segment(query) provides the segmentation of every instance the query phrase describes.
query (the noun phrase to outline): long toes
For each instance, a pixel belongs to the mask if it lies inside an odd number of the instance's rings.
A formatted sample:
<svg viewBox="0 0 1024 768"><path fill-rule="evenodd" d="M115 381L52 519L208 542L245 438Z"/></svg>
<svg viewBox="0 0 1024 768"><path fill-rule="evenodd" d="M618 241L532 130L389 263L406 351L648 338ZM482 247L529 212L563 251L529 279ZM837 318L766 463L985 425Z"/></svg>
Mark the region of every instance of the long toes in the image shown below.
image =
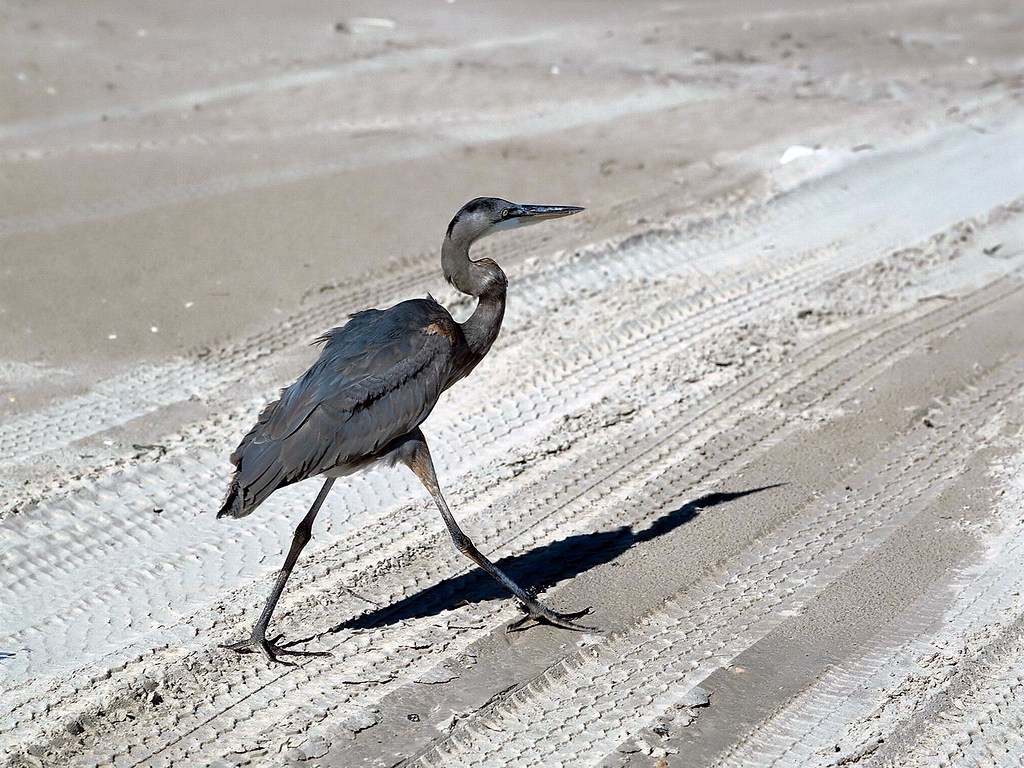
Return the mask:
<svg viewBox="0 0 1024 768"><path fill-rule="evenodd" d="M546 624L574 631L599 633L603 632L600 628L577 624L571 620L592 613L592 607L588 607L580 611L565 613L560 613L552 610L540 603L521 605L527 614L508 626L507 631L512 632L527 629L529 621L538 624Z"/></svg>
<svg viewBox="0 0 1024 768"><path fill-rule="evenodd" d="M250 653L261 653L269 662L289 666L295 666L295 664L281 659L279 655L285 655L309 657L322 656L331 656L329 651L306 651L294 650L278 643L284 636L279 634L271 640L259 635L254 635L246 640L220 646L241 654Z"/></svg>
<svg viewBox="0 0 1024 768"><path fill-rule="evenodd" d="M252 653L261 653L269 662L289 666L295 666L291 663L278 658L278 653L287 653L289 652L264 637L253 636L246 640L220 646L241 654Z"/></svg>
<svg viewBox="0 0 1024 768"><path fill-rule="evenodd" d="M565 614L556 614L555 618L551 619L544 617L545 620L554 625L563 628L576 631L600 633L604 632L599 628L575 623L570 620L591 613L592 609L588 607L586 610Z"/></svg>

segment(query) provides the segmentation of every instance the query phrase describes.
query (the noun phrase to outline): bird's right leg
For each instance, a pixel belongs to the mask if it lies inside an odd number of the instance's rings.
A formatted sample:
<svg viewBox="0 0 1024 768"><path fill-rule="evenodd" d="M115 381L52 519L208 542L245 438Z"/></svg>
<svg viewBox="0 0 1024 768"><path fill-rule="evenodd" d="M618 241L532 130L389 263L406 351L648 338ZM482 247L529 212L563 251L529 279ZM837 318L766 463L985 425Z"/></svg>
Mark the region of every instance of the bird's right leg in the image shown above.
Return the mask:
<svg viewBox="0 0 1024 768"><path fill-rule="evenodd" d="M440 489L426 442L419 429L410 434L399 450L397 458L416 474L433 498L457 549L502 585L520 601L528 615L512 625L509 629L514 629L529 619L576 631L599 631L594 628L575 624L571 620L587 614L591 609L564 614L551 610L517 584L477 549L470 539L461 529L449 509Z"/></svg>
<svg viewBox="0 0 1024 768"><path fill-rule="evenodd" d="M313 522L334 482L334 478L327 478L312 506L296 528L285 562L277 578L263 610L247 640L222 646L240 653L261 652L270 662L286 663L277 658L277 653L290 653L298 655L315 655L286 650L267 639L266 635L271 618L289 577L302 550L311 538Z"/></svg>

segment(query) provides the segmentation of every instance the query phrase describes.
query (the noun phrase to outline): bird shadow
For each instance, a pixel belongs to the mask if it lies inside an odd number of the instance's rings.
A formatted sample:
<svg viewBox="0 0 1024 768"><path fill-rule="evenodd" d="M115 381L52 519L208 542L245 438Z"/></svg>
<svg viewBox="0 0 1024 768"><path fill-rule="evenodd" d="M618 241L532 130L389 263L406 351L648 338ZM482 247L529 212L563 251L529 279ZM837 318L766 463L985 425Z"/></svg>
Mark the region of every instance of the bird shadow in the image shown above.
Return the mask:
<svg viewBox="0 0 1024 768"><path fill-rule="evenodd" d="M557 583L574 577L596 566L613 560L634 545L660 537L695 519L703 510L782 485L778 483L740 491L710 493L691 501L656 518L644 529L636 531L625 525L611 530L575 535L497 561L496 565L520 585L533 585L531 592L541 592ZM427 588L396 602L349 619L331 628L329 632L387 626L405 620L435 615L456 605L510 598L508 592L481 570L475 569Z"/></svg>

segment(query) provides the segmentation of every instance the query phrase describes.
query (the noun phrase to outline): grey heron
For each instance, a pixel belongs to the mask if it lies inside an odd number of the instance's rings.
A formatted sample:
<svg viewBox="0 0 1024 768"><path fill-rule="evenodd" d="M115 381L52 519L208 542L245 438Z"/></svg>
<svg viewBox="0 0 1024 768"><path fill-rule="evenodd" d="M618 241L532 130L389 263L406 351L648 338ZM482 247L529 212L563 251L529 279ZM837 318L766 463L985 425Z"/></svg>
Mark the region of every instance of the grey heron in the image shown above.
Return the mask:
<svg viewBox="0 0 1024 768"><path fill-rule="evenodd" d="M296 528L283 565L260 616L247 640L225 646L239 652L262 652L270 661L279 661L280 646L266 638L271 617L299 555L312 536L313 521L336 479L375 463L402 464L411 470L430 493L457 549L505 587L522 605L529 619L573 630L590 630L571 621L589 611L563 614L553 611L523 589L478 550L457 523L442 494L421 427L444 391L469 374L488 352L498 335L504 315L508 281L502 269L492 259L471 260L469 253L474 242L494 232L578 213L584 209L573 206L521 205L497 198L476 198L462 207L448 225L441 251L442 272L449 283L478 300L472 315L460 324L433 298L406 300L385 310L369 309L354 314L345 325L330 330L316 341L324 346L319 357L307 371L262 410L257 421L230 457L235 470L218 517L246 517L279 488L319 475L325 478L319 494Z"/></svg>

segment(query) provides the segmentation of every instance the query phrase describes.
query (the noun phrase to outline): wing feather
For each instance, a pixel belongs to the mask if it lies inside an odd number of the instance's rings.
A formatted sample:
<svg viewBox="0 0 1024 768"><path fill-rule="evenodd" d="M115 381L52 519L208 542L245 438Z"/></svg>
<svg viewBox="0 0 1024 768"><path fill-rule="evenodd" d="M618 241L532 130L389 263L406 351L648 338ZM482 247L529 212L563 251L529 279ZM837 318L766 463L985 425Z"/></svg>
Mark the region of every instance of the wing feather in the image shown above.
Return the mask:
<svg viewBox="0 0 1024 768"><path fill-rule="evenodd" d="M457 335L427 330L440 321L447 330L459 328L443 308L431 300L413 300L384 311L372 310L356 314L348 323L325 334L323 352L308 371L263 410L257 422L231 456L237 469L228 498L220 514L243 516L253 510L276 489L327 471L373 458L392 441L412 430L425 420L450 381L455 369Z"/></svg>

